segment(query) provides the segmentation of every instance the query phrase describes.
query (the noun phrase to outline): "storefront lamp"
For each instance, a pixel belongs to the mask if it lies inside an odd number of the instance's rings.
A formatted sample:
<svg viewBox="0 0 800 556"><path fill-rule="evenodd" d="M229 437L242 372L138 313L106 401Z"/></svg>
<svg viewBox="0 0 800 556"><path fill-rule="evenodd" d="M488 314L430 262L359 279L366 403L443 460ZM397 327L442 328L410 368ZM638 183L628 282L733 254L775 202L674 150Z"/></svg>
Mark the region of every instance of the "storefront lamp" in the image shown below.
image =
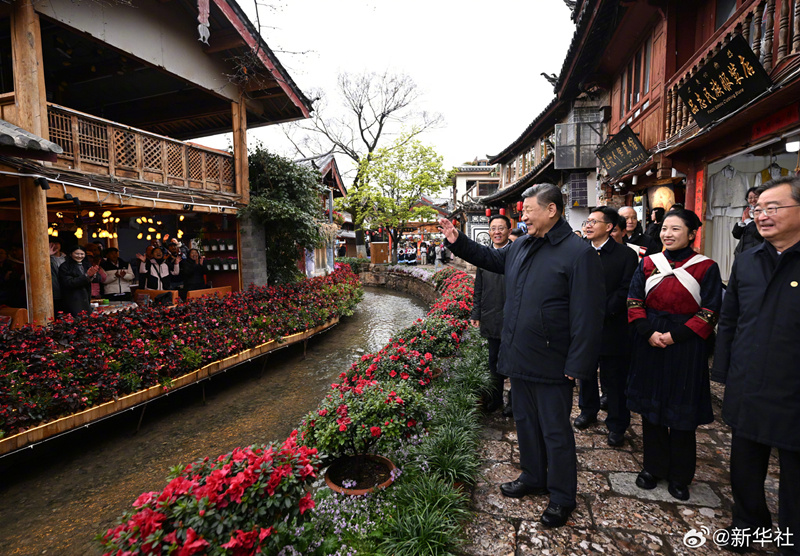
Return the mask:
<svg viewBox="0 0 800 556"><path fill-rule="evenodd" d="M146 237L146 238L149 242L152 238L152 236L148 234Z"/></svg>
<svg viewBox="0 0 800 556"><path fill-rule="evenodd" d="M112 214L112 212L110 211L106 211L102 213L102 217L107 218L111 216Z"/></svg>
<svg viewBox="0 0 800 556"><path fill-rule="evenodd" d="M96 215L95 214L93 211L89 211L88 213L88 217L91 218L92 218Z"/></svg>
<svg viewBox="0 0 800 556"><path fill-rule="evenodd" d="M143 239L143 235L144 234L140 233L137 235L137 239Z"/></svg>
<svg viewBox="0 0 800 556"><path fill-rule="evenodd" d="M787 137L785 147L787 152L796 152L800 151L800 135L792 135L794 136Z"/></svg>

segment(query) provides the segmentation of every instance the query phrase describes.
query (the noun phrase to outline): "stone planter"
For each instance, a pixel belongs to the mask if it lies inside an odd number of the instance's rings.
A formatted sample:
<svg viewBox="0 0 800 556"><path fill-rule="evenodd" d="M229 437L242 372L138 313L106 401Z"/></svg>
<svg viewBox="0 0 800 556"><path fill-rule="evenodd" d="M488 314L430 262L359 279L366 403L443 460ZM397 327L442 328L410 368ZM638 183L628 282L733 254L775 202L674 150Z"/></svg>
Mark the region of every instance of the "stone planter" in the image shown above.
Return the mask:
<svg viewBox="0 0 800 556"><path fill-rule="evenodd" d="M392 461L382 456L370 454L362 454L354 456L344 456L334 461L327 469L325 475L325 480L328 487L335 492L354 496L363 495L378 490L386 488L392 484L394 480L391 472L397 468ZM355 486L344 487L341 483L348 483L348 481L356 481Z"/></svg>

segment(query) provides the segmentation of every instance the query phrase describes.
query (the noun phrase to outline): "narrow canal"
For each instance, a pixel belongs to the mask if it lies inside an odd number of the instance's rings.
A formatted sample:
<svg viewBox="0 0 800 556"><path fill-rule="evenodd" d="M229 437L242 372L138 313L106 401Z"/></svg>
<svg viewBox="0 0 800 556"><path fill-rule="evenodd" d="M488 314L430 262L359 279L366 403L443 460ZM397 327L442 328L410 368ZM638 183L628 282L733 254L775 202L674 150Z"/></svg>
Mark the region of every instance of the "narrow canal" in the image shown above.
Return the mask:
<svg viewBox="0 0 800 556"><path fill-rule="evenodd" d="M200 386L180 390L147 406L139 432L135 432L142 413L139 409L0 460L0 555L84 555L99 554L92 537L111 526L141 492L163 489L170 466L183 465L206 456L214 457L239 446L285 439L306 412L314 408L334 378L362 353L380 349L393 333L426 313L426 306L414 297L385 290L365 288L365 296L354 314L329 331L310 340L304 360L302 344L270 354L266 367L261 359L244 365L206 383L204 405Z"/></svg>

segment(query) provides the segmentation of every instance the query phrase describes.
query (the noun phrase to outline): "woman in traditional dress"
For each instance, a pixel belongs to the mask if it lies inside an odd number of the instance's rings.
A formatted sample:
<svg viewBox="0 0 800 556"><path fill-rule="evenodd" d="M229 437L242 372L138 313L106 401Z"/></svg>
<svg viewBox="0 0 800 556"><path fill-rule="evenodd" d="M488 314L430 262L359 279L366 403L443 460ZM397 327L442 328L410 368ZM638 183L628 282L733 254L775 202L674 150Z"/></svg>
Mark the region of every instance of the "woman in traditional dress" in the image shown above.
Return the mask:
<svg viewBox="0 0 800 556"><path fill-rule="evenodd" d="M680 501L689 499L689 485L694 477L696 465L696 427L713 421L710 391L708 360L710 352L708 344L718 317L722 296L722 287L719 268L714 261L694 252L690 246L701 224L699 218L690 210L680 209L666 214L660 236L666 251L643 258L634 274L628 296L628 319L634 328L632 359L627 390L628 408L642 416L643 432L643 468L636 480L637 487L644 489L655 488L659 479L668 480L668 492Z"/></svg>

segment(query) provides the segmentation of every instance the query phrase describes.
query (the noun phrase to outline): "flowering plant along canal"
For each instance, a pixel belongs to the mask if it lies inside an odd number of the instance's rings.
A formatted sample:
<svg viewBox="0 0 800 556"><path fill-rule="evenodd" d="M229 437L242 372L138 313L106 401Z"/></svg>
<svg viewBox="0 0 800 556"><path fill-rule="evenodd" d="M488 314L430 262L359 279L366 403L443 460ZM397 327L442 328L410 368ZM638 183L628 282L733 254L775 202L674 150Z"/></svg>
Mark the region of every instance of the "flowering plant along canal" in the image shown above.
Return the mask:
<svg viewBox="0 0 800 556"><path fill-rule="evenodd" d="M236 447L285 439L309 410L313 409L342 370L364 353L377 351L385 345L393 333L425 315L426 307L414 297L389 291L365 288L365 295L352 317L343 318L338 326L310 340L305 359L302 345L293 346L256 360L215 377L205 385L205 404L199 387L187 388L150 403L137 433L140 411L132 411L0 460L0 554L100 554L93 537L100 531L113 527L115 519L142 493L162 489L169 467L232 451Z"/></svg>

